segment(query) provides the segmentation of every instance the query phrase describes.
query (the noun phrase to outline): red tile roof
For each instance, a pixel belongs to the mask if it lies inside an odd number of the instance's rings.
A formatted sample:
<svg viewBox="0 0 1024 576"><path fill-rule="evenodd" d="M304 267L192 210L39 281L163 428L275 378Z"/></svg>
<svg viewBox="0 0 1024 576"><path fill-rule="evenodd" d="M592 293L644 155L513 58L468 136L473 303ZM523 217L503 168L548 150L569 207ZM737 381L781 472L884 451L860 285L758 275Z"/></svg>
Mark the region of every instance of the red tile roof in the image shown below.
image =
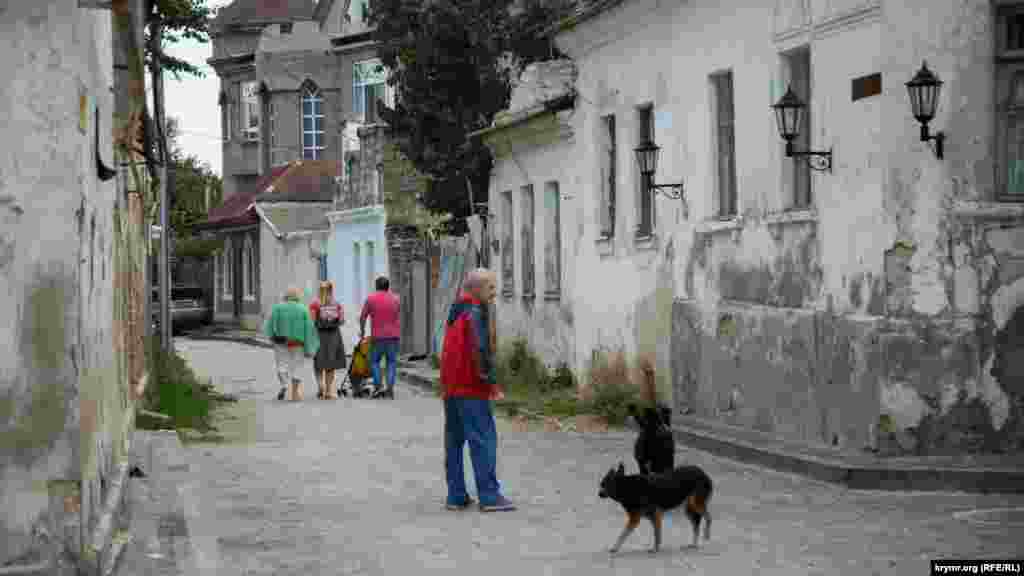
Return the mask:
<svg viewBox="0 0 1024 576"><path fill-rule="evenodd" d="M252 206L254 202L274 203L279 202L331 202L334 197L334 177L341 174L342 162L330 160L298 160L276 167L259 179L252 189L232 195L221 205L210 210L206 221L198 225L198 229L212 229L258 223L258 216Z"/></svg>
<svg viewBox="0 0 1024 576"><path fill-rule="evenodd" d="M291 164L285 164L274 168L267 174L260 178L254 188L248 191L237 193L225 200L223 204L210 210L206 221L200 224L199 228L217 228L258 222L258 216L251 207L256 196L262 192L272 183L286 172Z"/></svg>

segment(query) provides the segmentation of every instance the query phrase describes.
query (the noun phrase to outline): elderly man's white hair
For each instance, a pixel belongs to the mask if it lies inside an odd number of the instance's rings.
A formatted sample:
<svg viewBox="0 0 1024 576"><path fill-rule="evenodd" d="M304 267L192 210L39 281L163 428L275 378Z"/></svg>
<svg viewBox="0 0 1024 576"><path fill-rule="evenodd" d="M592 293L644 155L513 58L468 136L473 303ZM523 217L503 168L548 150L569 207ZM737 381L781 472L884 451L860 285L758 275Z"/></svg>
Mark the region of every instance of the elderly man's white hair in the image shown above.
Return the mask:
<svg viewBox="0 0 1024 576"><path fill-rule="evenodd" d="M476 293L494 279L494 273L488 269L484 268L476 268L468 273L464 281L463 286L464 290L471 293Z"/></svg>

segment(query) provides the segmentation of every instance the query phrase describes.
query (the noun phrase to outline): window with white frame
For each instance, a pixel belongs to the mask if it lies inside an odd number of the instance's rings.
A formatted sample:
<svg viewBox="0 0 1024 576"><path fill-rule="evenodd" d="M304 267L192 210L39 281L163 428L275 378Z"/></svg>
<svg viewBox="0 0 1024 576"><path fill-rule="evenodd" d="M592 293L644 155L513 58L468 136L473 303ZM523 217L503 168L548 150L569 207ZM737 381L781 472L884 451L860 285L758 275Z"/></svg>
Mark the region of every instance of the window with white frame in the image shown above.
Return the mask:
<svg viewBox="0 0 1024 576"><path fill-rule="evenodd" d="M794 92L808 107L802 115L797 137L793 141L797 150L810 150L811 118L810 105L812 101L811 84L811 55L809 46L804 46L783 54L784 85L792 87ZM794 162L792 158L787 158L783 155L783 173L785 180L784 188L788 193L788 207L799 209L809 208L812 204L812 190L811 167L807 162L799 161Z"/></svg>
<svg viewBox="0 0 1024 576"><path fill-rule="evenodd" d="M242 131L244 139L252 141L259 140L261 123L260 96L259 82L245 82L241 84L242 96L242 106L241 110L242 114Z"/></svg>
<svg viewBox="0 0 1024 576"><path fill-rule="evenodd" d="M359 241L353 243L353 274L352 278L353 286L353 296L357 302L357 306L361 306L363 298L363 276L361 270L361 249Z"/></svg>
<svg viewBox="0 0 1024 576"><path fill-rule="evenodd" d="M378 121L377 106L377 101L384 101L385 105L392 106L392 92L387 85L387 71L379 59L373 59L355 63L353 67L353 112L359 122L370 124Z"/></svg>
<svg viewBox="0 0 1024 576"><path fill-rule="evenodd" d="M232 242L230 238L225 240L221 255L220 269L222 270L221 295L225 299L230 299L233 295L233 281L234 277L233 272L234 257Z"/></svg>
<svg viewBox="0 0 1024 576"><path fill-rule="evenodd" d="M996 185L996 200L1024 202L1024 3L1000 6L997 10L996 66L997 84Z"/></svg>
<svg viewBox="0 0 1024 576"><path fill-rule="evenodd" d="M617 160L615 115L613 114L602 117L601 122L602 153L601 158L601 184L600 189L601 193L600 212L600 237L610 238L614 236L615 228L616 182L616 168Z"/></svg>
<svg viewBox="0 0 1024 576"><path fill-rule="evenodd" d="M558 181L550 181L545 184L544 197L544 212L545 216L544 229L545 295L549 299L557 299L560 295L561 277L560 202L561 198Z"/></svg>
<svg viewBox="0 0 1024 576"><path fill-rule="evenodd" d="M715 147L717 214L719 218L731 218L736 216L738 211L738 200L735 161L735 138L734 115L733 78L732 70L712 74L710 79L713 91L713 105L714 113L713 132Z"/></svg>
<svg viewBox="0 0 1024 576"><path fill-rule="evenodd" d="M638 222L636 231L637 237L648 237L653 234L655 218L655 206L653 194L648 189L648 178L637 169L637 196ZM636 108L636 147L648 142L653 144L655 140L654 135L654 112L653 105L647 104Z"/></svg>
<svg viewBox="0 0 1024 576"><path fill-rule="evenodd" d="M243 295L246 301L256 301L257 272L257 262L256 253L251 235L246 235L243 245L243 280L244 284L243 289Z"/></svg>
<svg viewBox="0 0 1024 576"><path fill-rule="evenodd" d="M502 294L507 298L511 298L514 292L514 282L513 219L513 205L512 190L502 192L502 203L500 216L502 220L502 243L501 248L502 270Z"/></svg>
<svg viewBox="0 0 1024 576"><path fill-rule="evenodd" d="M325 133L324 126L323 98L318 88L308 83L302 90L302 159L316 160L321 158L325 147L324 137Z"/></svg>
<svg viewBox="0 0 1024 576"><path fill-rule="evenodd" d="M534 243L535 239L534 228L534 218L533 185L526 185L521 187L521 230L522 283L523 298L533 298L535 289L534 260Z"/></svg>

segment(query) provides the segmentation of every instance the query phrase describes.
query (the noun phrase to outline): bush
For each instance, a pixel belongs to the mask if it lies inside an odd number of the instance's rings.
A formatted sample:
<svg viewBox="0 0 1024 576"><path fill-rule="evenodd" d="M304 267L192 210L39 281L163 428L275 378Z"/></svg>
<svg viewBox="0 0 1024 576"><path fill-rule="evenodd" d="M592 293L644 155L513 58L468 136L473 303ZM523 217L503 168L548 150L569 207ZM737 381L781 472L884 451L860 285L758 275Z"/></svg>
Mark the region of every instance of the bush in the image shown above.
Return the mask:
<svg viewBox="0 0 1024 576"><path fill-rule="evenodd" d="M525 339L520 338L513 341L511 345L499 351L496 360L496 369L499 384L503 385L507 394L514 394L532 398L549 390L550 375L547 368L543 362L530 348Z"/></svg>
<svg viewBox="0 0 1024 576"><path fill-rule="evenodd" d="M596 354L589 368L589 385L581 407L586 412L600 416L613 426L622 426L628 415L628 405L638 400L638 389L632 378L632 373L622 351L608 354Z"/></svg>
<svg viewBox="0 0 1024 576"><path fill-rule="evenodd" d="M191 428L204 431L212 431L211 412L213 402L234 401L232 397L222 395L216 392L211 382L202 382L183 358L174 351L167 352L161 348L159 338L151 336L146 343L146 363L149 374L149 383L142 401L144 409L169 416L171 425L176 429ZM146 418L139 418L136 425L141 428L157 428L162 423Z"/></svg>

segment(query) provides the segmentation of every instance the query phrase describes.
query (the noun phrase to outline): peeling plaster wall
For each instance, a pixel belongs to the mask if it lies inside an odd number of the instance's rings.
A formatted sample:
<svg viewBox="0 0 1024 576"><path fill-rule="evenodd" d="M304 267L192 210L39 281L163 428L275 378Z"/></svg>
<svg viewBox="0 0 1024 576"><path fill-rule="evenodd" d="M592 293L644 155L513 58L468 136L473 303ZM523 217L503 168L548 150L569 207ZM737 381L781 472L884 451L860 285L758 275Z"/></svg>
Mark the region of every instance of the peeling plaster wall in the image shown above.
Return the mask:
<svg viewBox="0 0 1024 576"><path fill-rule="evenodd" d="M632 0L558 36L559 43L578 64L580 101L572 121L577 138L573 165L581 190L566 240L574 286L577 368L597 348L624 346L629 354L644 351L671 317L671 346L657 351L660 368L669 365L676 403L703 415L795 439L891 454L1019 450L1024 444L1022 394L1015 384L1023 342L1014 319L1024 317L1024 209L994 202L993 15L988 0L931 1L831 0L715 3L707 0L668 5L652 0ZM833 172L812 173L813 201L809 209L793 210L787 173L790 169L769 107L786 89L780 53L804 45L811 46L811 149L833 151ZM641 243L632 236L636 221L635 107L649 102L655 106L655 141L662 147L657 182L686 182L687 205L658 198L655 241ZM716 217L716 174L709 75L727 69L733 70L738 217L723 222ZM943 161L918 139L919 126L911 116L905 85L925 59L945 83L934 128L949 133ZM615 112L618 126L618 213L614 240L598 240L600 116ZM882 94L853 101L850 81L872 73L882 74ZM635 66L635 62L665 57L667 66ZM676 299L674 305L656 296L662 289Z"/></svg>
<svg viewBox="0 0 1024 576"><path fill-rule="evenodd" d="M552 370L563 361L571 367L578 367L573 341L576 328L577 282L571 271L567 230L573 230L573 208L578 201L579 190L571 170L572 136L563 125L566 116L545 114L520 126L500 131L489 140L497 158L491 176L489 200L491 213L495 214L495 220L489 224L489 236L499 239L499 250L493 252L493 246L484 248L492 251L492 260L498 280L498 299L496 325L500 342L509 345L515 339L523 337ZM549 206L545 198L545 184L550 181L558 181L559 191L561 265L559 287L547 286L545 245ZM533 243L534 297L523 298L522 239L522 199L521 186L533 185L534 224ZM513 283L511 299L501 296L506 289L501 272L501 238L506 216L502 200L504 191L511 191L513 202Z"/></svg>
<svg viewBox="0 0 1024 576"><path fill-rule="evenodd" d="M114 181L100 182L96 176L95 130L99 127L101 156L108 166L114 164L111 141L114 111L111 12L79 9L75 2L52 1L14 2L0 6L0 68L8 80L0 86L0 122L17 148L7 147L0 157L0 298L5 304L0 337L0 565L30 563L48 554L40 535L44 533L74 556L81 552L80 530L87 535L97 518L110 471L125 457L133 412L127 384L130 370L139 371L138 358L129 355L133 331L127 328L130 294L116 278L141 284L141 229L129 219L129 206Z"/></svg>

